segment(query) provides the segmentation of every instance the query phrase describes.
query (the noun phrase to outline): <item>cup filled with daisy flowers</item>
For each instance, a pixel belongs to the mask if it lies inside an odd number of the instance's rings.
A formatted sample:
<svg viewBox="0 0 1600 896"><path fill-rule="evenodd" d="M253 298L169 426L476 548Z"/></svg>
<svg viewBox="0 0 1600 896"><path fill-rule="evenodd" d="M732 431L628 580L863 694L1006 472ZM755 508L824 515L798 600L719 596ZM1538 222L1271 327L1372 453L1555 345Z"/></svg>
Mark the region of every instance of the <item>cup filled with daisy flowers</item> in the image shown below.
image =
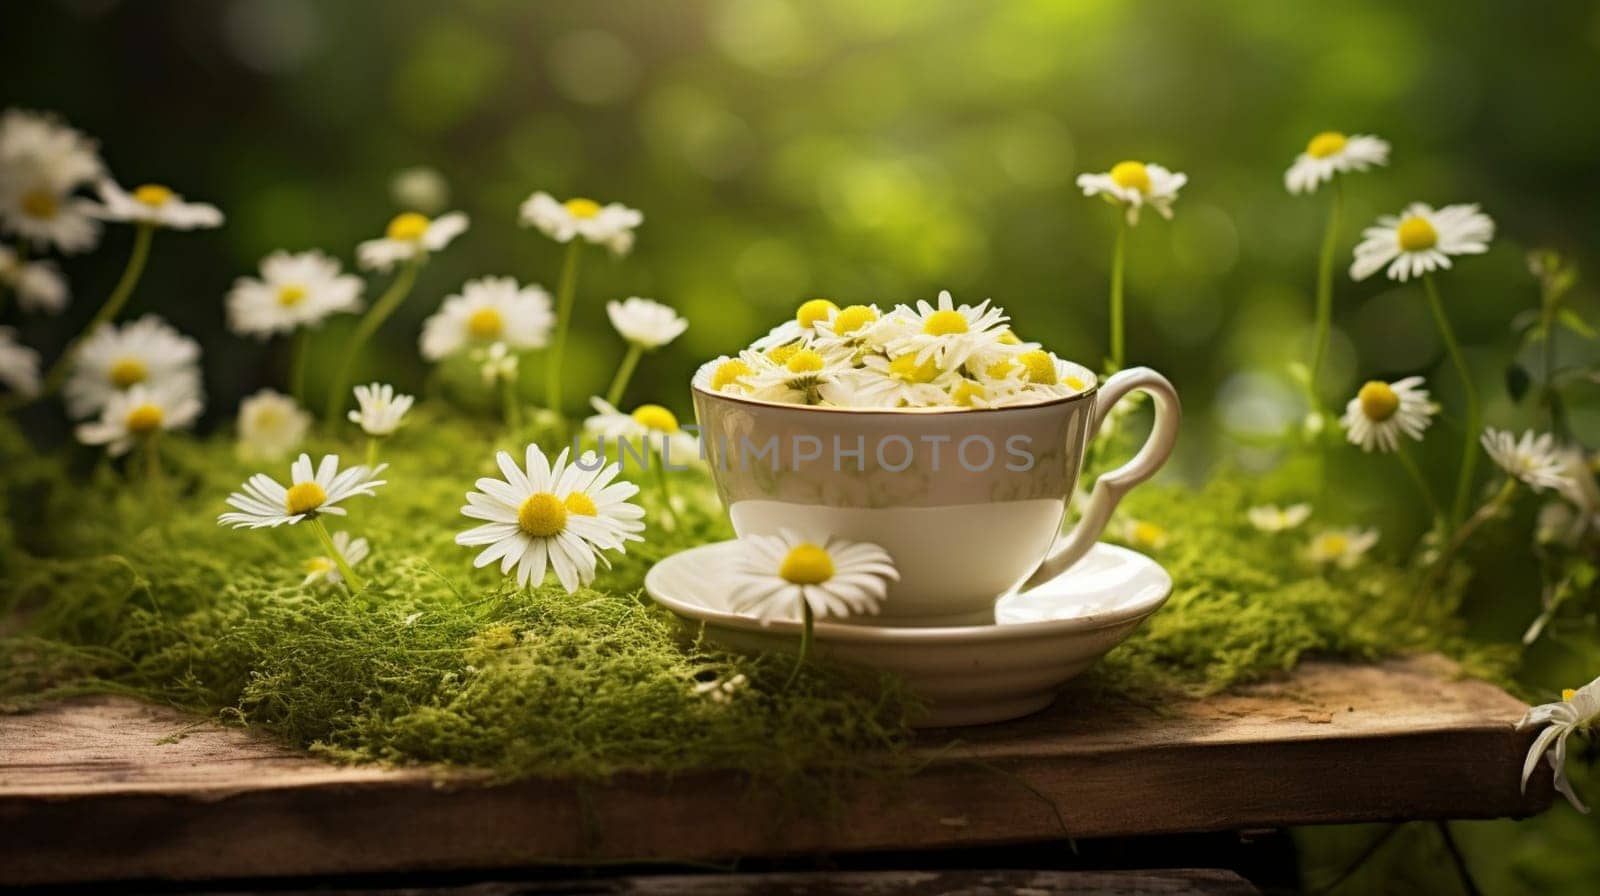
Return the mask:
<svg viewBox="0 0 1600 896"><path fill-rule="evenodd" d="M1146 368L1128 368L1101 382L1089 368L1067 361L1015 333L1004 310L988 301L960 304L946 291L933 300L886 308L816 299L801 303L794 316L741 352L702 364L692 382L703 456L740 537L789 533L820 545L831 538L879 546L892 558L897 574L872 622L893 626L944 626L993 622L995 600L1063 573L1094 546L1122 495L1160 470L1175 442L1181 414L1176 391L1163 376ZM1154 398L1155 424L1146 445L1131 462L1098 478L1075 529L1058 538L1081 472L1085 447L1118 400L1139 391Z"/></svg>

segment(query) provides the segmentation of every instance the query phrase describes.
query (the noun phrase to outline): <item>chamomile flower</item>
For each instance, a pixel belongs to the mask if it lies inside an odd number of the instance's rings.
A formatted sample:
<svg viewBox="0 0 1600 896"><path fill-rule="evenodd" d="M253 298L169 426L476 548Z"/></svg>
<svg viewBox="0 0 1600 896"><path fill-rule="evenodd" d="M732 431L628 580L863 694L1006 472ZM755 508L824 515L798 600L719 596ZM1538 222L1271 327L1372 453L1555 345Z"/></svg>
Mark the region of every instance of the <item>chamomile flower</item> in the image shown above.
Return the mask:
<svg viewBox="0 0 1600 896"><path fill-rule="evenodd" d="M1353 568L1378 541L1380 535L1376 529L1345 528L1321 531L1313 537L1306 548L1306 556L1316 566L1335 565L1341 568Z"/></svg>
<svg viewBox="0 0 1600 896"><path fill-rule="evenodd" d="M738 357L720 356L700 366L692 379L692 385L707 391L730 394L747 394L750 388L747 381L758 369L776 363L760 353L746 350Z"/></svg>
<svg viewBox="0 0 1600 896"><path fill-rule="evenodd" d="M1433 271L1451 268L1451 256L1485 253L1495 234L1495 223L1474 204L1449 205L1436 210L1424 203L1413 203L1399 215L1380 217L1376 225L1363 230L1363 241L1356 246L1350 274L1354 280L1364 280L1387 265L1387 277L1401 282Z"/></svg>
<svg viewBox="0 0 1600 896"><path fill-rule="evenodd" d="M110 456L118 456L127 452L136 442L150 438L163 431L188 428L194 424L202 409L198 394L181 381L170 381L158 386L136 385L111 397L103 408L97 420L78 425L75 432L78 440L87 445L105 445Z"/></svg>
<svg viewBox="0 0 1600 896"><path fill-rule="evenodd" d="M874 354L863 359L864 370L872 374L858 377L848 384L849 390L834 390L837 404L855 407L936 407L949 405L951 392L960 378L958 373L942 369L933 360L919 361L914 354L903 354L892 357Z"/></svg>
<svg viewBox="0 0 1600 896"><path fill-rule="evenodd" d="M894 321L885 316L875 304L856 304L830 310L825 318L813 324L814 341L820 346L845 348L855 352L884 349L896 331L903 329Z"/></svg>
<svg viewBox="0 0 1600 896"><path fill-rule="evenodd" d="M1133 547L1145 550L1159 550L1167 545L1171 536L1165 528L1148 521L1129 518L1122 521L1120 529L1123 541Z"/></svg>
<svg viewBox="0 0 1600 896"><path fill-rule="evenodd" d="M593 200L579 197L560 202L543 191L532 194L519 208L522 226L533 226L552 239L565 244L578 236L590 243L603 245L619 256L629 252L634 242L634 231L643 221L643 213L618 203L611 203L603 206Z"/></svg>
<svg viewBox="0 0 1600 896"><path fill-rule="evenodd" d="M385 437L394 433L402 423L404 417L414 403L414 396L396 393L392 385L374 382L369 385L358 385L353 389L359 408L348 412L348 419L359 425L363 432L372 437Z"/></svg>
<svg viewBox="0 0 1600 896"><path fill-rule="evenodd" d="M306 575L302 583L304 587L316 584L338 584L343 582L338 559L324 555L319 555L308 560L305 564ZM340 531L331 533L331 543L347 566L353 567L369 556L370 548L368 540L363 537L352 539L348 532Z"/></svg>
<svg viewBox="0 0 1600 896"><path fill-rule="evenodd" d="M1125 206L1128 225L1137 225L1141 207L1149 206L1169 220L1172 216L1172 204L1181 188L1187 183L1186 174L1172 172L1159 164L1134 161L1123 161L1112 167L1108 172L1079 174L1076 182L1086 196L1100 195L1109 203Z"/></svg>
<svg viewBox="0 0 1600 896"><path fill-rule="evenodd" d="M1263 505L1249 508L1246 513L1248 520L1253 527L1262 532L1273 533L1281 532L1297 528L1309 518L1312 512L1312 506L1306 502L1282 507L1275 505Z"/></svg>
<svg viewBox="0 0 1600 896"><path fill-rule="evenodd" d="M935 305L919 299L915 311L900 317L906 331L889 339L887 348L890 355L914 355L919 363L931 360L943 369L956 369L975 356L990 354L1000 346L1002 334L1010 332L1004 325L1008 318L999 308L991 307L988 299L974 307L964 304L956 306L949 291L941 291Z"/></svg>
<svg viewBox="0 0 1600 896"><path fill-rule="evenodd" d="M816 325L839 313L841 309L830 299L816 298L804 302L799 305L793 318L780 324L752 343L750 347L758 351L769 351L776 348L809 341L814 334Z"/></svg>
<svg viewBox="0 0 1600 896"><path fill-rule="evenodd" d="M689 322L668 306L645 298L631 297L622 302L612 301L607 303L606 310L611 323L620 335L631 344L646 350L652 350L670 343L687 329Z"/></svg>
<svg viewBox="0 0 1600 896"><path fill-rule="evenodd" d="M49 261L25 261L17 251L5 246L0 246L0 289L9 289L15 293L19 307L26 311L38 311L55 315L65 308L69 299L69 291L67 282L55 264Z"/></svg>
<svg viewBox="0 0 1600 896"><path fill-rule="evenodd" d="M1367 382L1348 403L1340 422L1345 429L1348 441L1367 451L1395 452L1399 448L1401 434L1420 441L1436 410L1426 390L1421 388L1424 381L1423 377L1413 376L1391 383L1376 380Z"/></svg>
<svg viewBox="0 0 1600 896"><path fill-rule="evenodd" d="M104 167L93 141L50 116L18 109L10 109L0 116L0 231L11 233L32 245L72 254L94 248L102 230L97 215L99 205L75 192L104 175Z"/></svg>
<svg viewBox="0 0 1600 896"><path fill-rule="evenodd" d="M666 461L675 464L686 463L699 455L699 440L681 427L675 414L666 407L656 404L642 404L629 413L624 413L600 397L591 397L591 405L597 413L584 420L584 430L604 440L643 442L652 453L664 453Z"/></svg>
<svg viewBox="0 0 1600 896"><path fill-rule="evenodd" d="M764 364L743 376L741 384L753 398L786 403L817 404L825 399L831 401L834 396L833 388L840 380L853 375L854 371L849 352L839 348L826 348L817 345L788 353L784 361Z"/></svg>
<svg viewBox="0 0 1600 896"><path fill-rule="evenodd" d="M484 277L466 283L459 294L448 297L437 312L424 322L420 340L420 351L426 359L437 361L471 346L485 347L500 342L515 351L544 347L547 341L554 321L550 296L542 287L532 284L520 287L512 277Z"/></svg>
<svg viewBox="0 0 1600 896"><path fill-rule="evenodd" d="M1490 457L1504 472L1538 491L1548 488L1565 493L1577 487L1570 476L1566 454L1556 442L1552 433L1537 434L1529 429L1518 439L1509 432L1487 427L1479 440Z"/></svg>
<svg viewBox="0 0 1600 896"><path fill-rule="evenodd" d="M1390 146L1388 142L1372 135L1347 135L1341 132L1327 131L1316 135L1308 142L1306 150L1299 154L1285 175L1285 186L1291 194L1302 194L1314 192L1320 184L1332 180L1336 175L1349 172L1363 172L1374 166L1387 165Z"/></svg>
<svg viewBox="0 0 1600 896"><path fill-rule="evenodd" d="M1580 688L1564 690L1561 701L1532 707L1517 724L1518 731L1545 725L1527 752L1520 784L1524 790L1541 756L1546 758L1552 770L1554 786L1578 811L1587 814L1590 810L1575 794L1566 775L1567 738L1576 731L1591 727L1600 717L1600 678Z"/></svg>
<svg viewBox="0 0 1600 896"><path fill-rule="evenodd" d="M384 237L363 242L357 246L357 255L361 268L378 271L389 271L397 262L413 260L441 250L469 227L469 218L465 213L453 212L434 218L415 212L404 212L394 217L387 226Z"/></svg>
<svg viewBox="0 0 1600 896"><path fill-rule="evenodd" d="M281 250L260 261L260 278L240 277L227 295L228 324L235 333L263 338L304 326L316 326L332 314L358 312L361 308L362 279L342 272L339 262L318 250L293 254Z"/></svg>
<svg viewBox="0 0 1600 896"><path fill-rule="evenodd" d="M37 394L40 388L40 357L37 351L19 343L15 329L10 327L0 327L0 380L12 393L24 397L31 397Z"/></svg>
<svg viewBox="0 0 1600 896"><path fill-rule="evenodd" d="M176 383L199 395L200 376L197 364L201 349L196 341L179 333L158 317L147 315L124 325L102 324L87 336L74 354L73 369L64 387L64 398L71 417L82 418L95 414L117 393L141 384L154 388Z"/></svg>
<svg viewBox="0 0 1600 896"><path fill-rule="evenodd" d="M437 169L426 166L413 166L399 171L390 179L389 190L391 200L401 208L426 214L435 214L445 209L450 199L450 188L447 180Z"/></svg>
<svg viewBox="0 0 1600 896"><path fill-rule="evenodd" d="M110 178L102 178L97 188L102 205L98 213L104 220L121 221L179 230L207 229L219 227L224 223L224 216L218 208L210 204L187 202L170 188L159 184L144 184L127 193Z"/></svg>
<svg viewBox="0 0 1600 896"><path fill-rule="evenodd" d="M816 543L787 528L775 535L750 535L739 539L740 552L727 572L729 609L754 615L765 625L776 619L799 619L807 609L814 618L843 617L878 613L890 582L900 579L890 554L877 544L847 541L833 536Z"/></svg>
<svg viewBox="0 0 1600 896"><path fill-rule="evenodd" d="M240 528L259 528L293 524L325 514L346 516L347 510L338 504L354 496L373 496L377 487L385 485L387 481L376 478L388 467L384 463L373 469L359 465L340 470L338 455L325 455L314 469L309 455L303 453L291 466L290 484L286 487L265 474L254 474L242 487L242 491L231 494L226 503L236 511L222 513L218 519L219 524Z"/></svg>
<svg viewBox="0 0 1600 896"><path fill-rule="evenodd" d="M621 469L617 464L606 465L595 455L587 454L582 465L567 463L568 452L564 449L552 465L536 444L526 446L525 467L519 467L510 454L501 451L495 456L503 478L484 477L476 481L477 491L469 493L461 514L485 523L455 536L456 543L467 547L486 546L473 561L478 569L499 560L502 575L515 570L519 586L539 585L549 569L553 568L563 588L570 593L594 580L599 550L623 550L625 540L641 540L635 533L641 529L642 510L627 501L639 489L629 481L614 481Z"/></svg>
<svg viewBox="0 0 1600 896"><path fill-rule="evenodd" d="M303 409L290 397L271 389L263 389L241 401L237 422L239 455L248 460L277 460L298 447L304 439L312 423L311 415Z"/></svg>

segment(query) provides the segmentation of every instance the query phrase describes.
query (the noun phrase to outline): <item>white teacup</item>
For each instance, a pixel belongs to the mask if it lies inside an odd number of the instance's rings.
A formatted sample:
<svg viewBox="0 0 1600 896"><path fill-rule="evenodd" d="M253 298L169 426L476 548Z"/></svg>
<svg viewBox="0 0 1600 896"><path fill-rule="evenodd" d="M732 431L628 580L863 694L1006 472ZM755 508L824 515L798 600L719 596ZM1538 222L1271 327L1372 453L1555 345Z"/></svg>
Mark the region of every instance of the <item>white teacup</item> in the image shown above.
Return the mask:
<svg viewBox="0 0 1600 896"><path fill-rule="evenodd" d="M1131 368L1082 393L1031 405L976 409L879 410L813 407L761 401L693 388L702 444L718 489L738 535L773 534L783 527L820 541L830 535L878 544L890 552L899 572L879 615L854 621L903 627L988 624L997 599L1055 577L1081 558L1098 539L1122 496L1157 472L1171 453L1182 417L1176 391L1167 379L1148 368ZM1155 423L1146 443L1130 462L1098 478L1075 529L1062 536L1061 528L1081 470L1085 447L1116 402L1135 390L1154 398Z"/></svg>

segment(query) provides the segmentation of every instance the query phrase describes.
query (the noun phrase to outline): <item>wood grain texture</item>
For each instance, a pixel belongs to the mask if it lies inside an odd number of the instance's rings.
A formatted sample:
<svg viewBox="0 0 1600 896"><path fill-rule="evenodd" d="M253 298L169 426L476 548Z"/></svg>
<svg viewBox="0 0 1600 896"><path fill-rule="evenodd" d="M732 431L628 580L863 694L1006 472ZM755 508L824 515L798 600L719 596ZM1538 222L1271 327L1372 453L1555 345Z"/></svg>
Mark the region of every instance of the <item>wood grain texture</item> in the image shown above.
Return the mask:
<svg viewBox="0 0 1600 896"><path fill-rule="evenodd" d="M1517 774L1532 734L1513 730L1525 706L1489 684L1456 678L1454 666L1436 656L1365 666L1310 663L1281 680L1210 699L1152 709L1093 701L1070 691L1045 713L1007 724L923 734L920 745L930 765L907 784L861 786L826 820L783 813L776 798L723 773L619 777L604 786L538 780L488 786L468 775L442 775L431 770L331 766L253 732L198 722L177 712L113 698L83 699L0 721L0 884L142 878L192 879L523 866L555 862L663 861L888 849L903 850L1330 822L1532 814L1550 803L1547 779L1519 794Z"/></svg>

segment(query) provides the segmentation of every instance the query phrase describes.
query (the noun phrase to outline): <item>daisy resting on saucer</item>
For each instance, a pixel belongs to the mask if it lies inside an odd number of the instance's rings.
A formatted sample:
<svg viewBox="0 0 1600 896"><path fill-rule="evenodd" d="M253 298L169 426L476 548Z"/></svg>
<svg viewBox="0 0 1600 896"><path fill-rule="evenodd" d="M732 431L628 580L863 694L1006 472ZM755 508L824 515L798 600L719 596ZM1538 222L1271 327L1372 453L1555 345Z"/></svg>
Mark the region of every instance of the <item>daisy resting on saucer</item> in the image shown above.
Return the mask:
<svg viewBox="0 0 1600 896"><path fill-rule="evenodd" d="M750 535L739 539L740 555L728 572L730 610L755 616L765 625L776 619L822 618L877 614L885 597L889 582L900 579L890 555L878 545L830 537L819 542L808 540L785 528L776 535Z"/></svg>

